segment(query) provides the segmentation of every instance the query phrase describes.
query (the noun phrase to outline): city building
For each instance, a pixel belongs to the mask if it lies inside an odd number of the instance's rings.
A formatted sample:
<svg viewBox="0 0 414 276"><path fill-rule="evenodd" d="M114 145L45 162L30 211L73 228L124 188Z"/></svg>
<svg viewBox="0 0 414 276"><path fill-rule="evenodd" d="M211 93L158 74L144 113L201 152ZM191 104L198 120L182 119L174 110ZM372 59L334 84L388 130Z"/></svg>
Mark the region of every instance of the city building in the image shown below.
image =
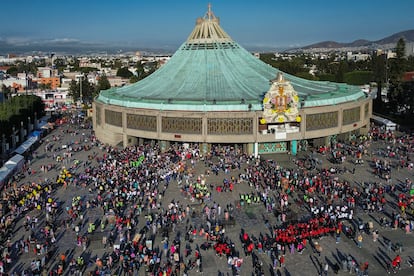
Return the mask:
<svg viewBox="0 0 414 276"><path fill-rule="evenodd" d="M60 77L42 77L37 80L38 84L47 85L51 88L49 89L56 90L59 86L60 88L61 83L60 81Z"/></svg>
<svg viewBox="0 0 414 276"><path fill-rule="evenodd" d="M405 72L403 76L403 81L414 81L414 71L410 72Z"/></svg>
<svg viewBox="0 0 414 276"><path fill-rule="evenodd" d="M231 144L253 155L280 152L288 152L295 154L304 144L324 145L336 140L344 139L367 130L372 112L372 99L358 87L338 83L311 81L299 78L282 72L261 61L238 44L225 32L209 6L205 16L197 19L193 31L168 62L148 77L134 84L117 87L102 91L93 103L93 124L96 135L103 143L126 146L146 142L159 142L162 149L168 149L169 143L198 143L202 152L208 152L212 144Z"/></svg>
<svg viewBox="0 0 414 276"><path fill-rule="evenodd" d="M350 61L365 61L370 59L371 57L371 55L366 53L359 53L361 52L355 53L351 52L347 52L347 60Z"/></svg>

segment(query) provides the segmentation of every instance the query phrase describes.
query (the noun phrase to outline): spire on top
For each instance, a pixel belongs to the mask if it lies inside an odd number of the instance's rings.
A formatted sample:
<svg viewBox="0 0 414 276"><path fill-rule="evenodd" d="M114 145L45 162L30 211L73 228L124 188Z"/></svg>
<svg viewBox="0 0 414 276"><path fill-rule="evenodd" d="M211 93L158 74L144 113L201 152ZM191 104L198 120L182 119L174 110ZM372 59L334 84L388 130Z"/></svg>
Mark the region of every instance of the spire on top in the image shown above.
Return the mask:
<svg viewBox="0 0 414 276"><path fill-rule="evenodd" d="M211 12L211 7L212 7L211 3L208 3L208 10L204 18L206 19L207 18L208 20L215 19L215 17L212 11Z"/></svg>
<svg viewBox="0 0 414 276"><path fill-rule="evenodd" d="M203 18L198 18L196 21L196 25L189 37L188 36L187 42L192 43L220 43L233 42L229 35L220 27L220 22L219 18L215 16L211 8L212 6L209 2L207 12Z"/></svg>

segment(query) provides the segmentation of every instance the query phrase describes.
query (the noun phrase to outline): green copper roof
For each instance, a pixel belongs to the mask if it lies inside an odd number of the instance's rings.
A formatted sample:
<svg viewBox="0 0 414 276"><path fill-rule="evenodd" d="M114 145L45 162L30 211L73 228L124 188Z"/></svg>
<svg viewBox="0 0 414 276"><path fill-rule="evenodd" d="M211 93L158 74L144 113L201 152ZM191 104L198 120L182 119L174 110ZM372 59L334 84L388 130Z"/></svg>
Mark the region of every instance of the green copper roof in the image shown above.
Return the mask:
<svg viewBox="0 0 414 276"><path fill-rule="evenodd" d="M250 110L263 110L262 102L263 97L270 87L270 82L280 71L261 61L232 40L220 27L218 18L214 17L210 8L205 17L197 19L196 26L185 43L180 47L166 64L146 78L136 83L122 87L101 91L96 101L127 107L168 110L223 111ZM363 91L357 87L337 83L313 81L303 79L284 73L285 79L291 82L299 97L305 107L329 105L352 101L365 97Z"/></svg>

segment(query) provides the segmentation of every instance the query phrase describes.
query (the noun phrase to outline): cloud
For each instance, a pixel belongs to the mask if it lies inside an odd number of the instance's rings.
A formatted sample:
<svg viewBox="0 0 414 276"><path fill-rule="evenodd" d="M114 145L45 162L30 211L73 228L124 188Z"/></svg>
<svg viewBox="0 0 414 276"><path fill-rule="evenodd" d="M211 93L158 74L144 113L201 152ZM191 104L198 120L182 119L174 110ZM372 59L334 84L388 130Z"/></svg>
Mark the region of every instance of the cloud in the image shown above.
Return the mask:
<svg viewBox="0 0 414 276"><path fill-rule="evenodd" d="M21 37L8 37L0 39L6 44L18 46L25 46L30 44L30 39Z"/></svg>
<svg viewBox="0 0 414 276"><path fill-rule="evenodd" d="M24 54L35 52L49 52L68 53L73 54L100 51L110 51L115 47L110 43L84 41L79 39L66 37L62 38L47 38L43 39L39 38L15 37L8 37L2 36L0 39L0 56L9 53L15 53ZM127 50L133 47L126 47L124 44L121 49Z"/></svg>
<svg viewBox="0 0 414 276"><path fill-rule="evenodd" d="M4 44L7 44L13 46L26 46L35 45L33 46L40 45L77 45L81 44L86 45L95 45L99 43L97 43L84 41L74 38L57 38L35 39L24 37L0 37L0 42Z"/></svg>
<svg viewBox="0 0 414 276"><path fill-rule="evenodd" d="M31 40L30 43L32 45L62 45L60 46L69 45L73 45L80 44L83 42L78 39L72 38L51 38L49 39L39 39Z"/></svg>
<svg viewBox="0 0 414 276"><path fill-rule="evenodd" d="M68 44L76 43L80 43L80 40L79 39L71 38L53 38L55 39L51 39L47 42L52 43L61 44L65 44L70 43Z"/></svg>

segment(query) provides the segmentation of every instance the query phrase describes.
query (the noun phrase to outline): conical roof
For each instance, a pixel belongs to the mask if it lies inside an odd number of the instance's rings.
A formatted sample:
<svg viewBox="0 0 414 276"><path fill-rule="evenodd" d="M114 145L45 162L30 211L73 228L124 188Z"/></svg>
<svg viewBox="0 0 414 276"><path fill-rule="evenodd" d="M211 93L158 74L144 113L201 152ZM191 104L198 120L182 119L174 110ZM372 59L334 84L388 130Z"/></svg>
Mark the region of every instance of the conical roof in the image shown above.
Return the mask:
<svg viewBox="0 0 414 276"><path fill-rule="evenodd" d="M215 43L225 43L232 42L232 40L228 34L220 27L219 18L215 17L215 16L211 10L211 4L208 5L208 10L203 18L197 18L196 25L192 32L188 38L186 43L192 44Z"/></svg>
<svg viewBox="0 0 414 276"><path fill-rule="evenodd" d="M128 107L161 109L166 110L228 111L239 110L263 110L262 102L264 95L270 88L269 80L274 79L279 71L255 57L237 43L221 28L219 19L213 15L210 4L205 16L196 20L196 25L186 41L180 47L166 64L146 78L134 84L118 88L112 88L101 92L96 101ZM359 88L343 84L324 82L311 81L295 77L284 73L285 79L291 82L298 94L303 106L315 106L335 104L361 98L365 95Z"/></svg>

